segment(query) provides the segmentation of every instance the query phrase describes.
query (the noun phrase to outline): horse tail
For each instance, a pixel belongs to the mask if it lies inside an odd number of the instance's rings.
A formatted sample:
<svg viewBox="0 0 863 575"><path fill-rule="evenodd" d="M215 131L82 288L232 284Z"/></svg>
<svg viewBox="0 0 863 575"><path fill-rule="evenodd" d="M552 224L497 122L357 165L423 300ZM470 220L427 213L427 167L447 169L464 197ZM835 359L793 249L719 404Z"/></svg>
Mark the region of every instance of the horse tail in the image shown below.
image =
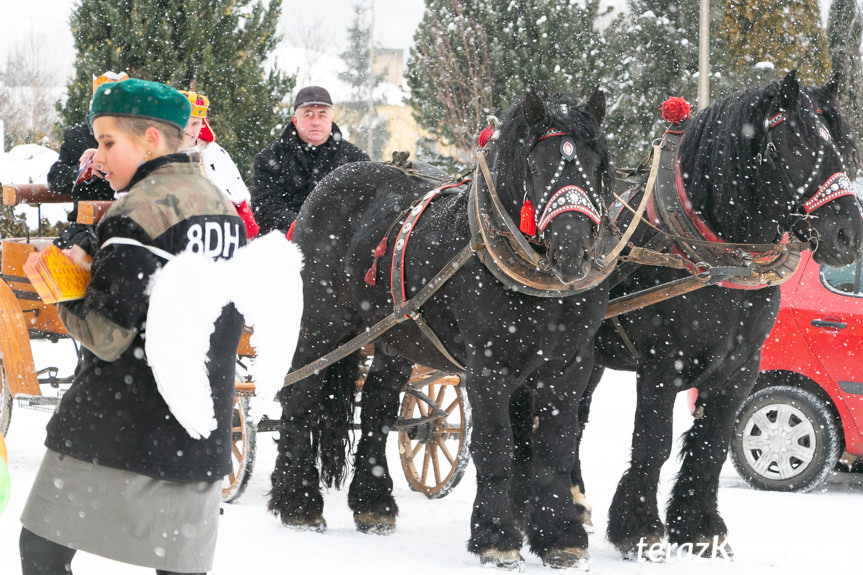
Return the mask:
<svg viewBox="0 0 863 575"><path fill-rule="evenodd" d="M349 433L354 413L354 398L359 370L358 357L354 354L324 370L321 400L321 409L317 435L314 439L313 453L319 453L322 484L329 488L334 486L339 489L347 475L348 459L347 455L350 445Z"/></svg>

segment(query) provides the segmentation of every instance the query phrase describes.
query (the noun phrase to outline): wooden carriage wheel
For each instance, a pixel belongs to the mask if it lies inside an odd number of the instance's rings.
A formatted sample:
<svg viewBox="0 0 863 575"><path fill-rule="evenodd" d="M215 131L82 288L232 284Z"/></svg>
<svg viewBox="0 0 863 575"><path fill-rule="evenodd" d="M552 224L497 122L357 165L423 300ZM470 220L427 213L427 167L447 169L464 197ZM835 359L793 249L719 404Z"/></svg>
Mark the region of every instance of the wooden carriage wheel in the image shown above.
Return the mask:
<svg viewBox="0 0 863 575"><path fill-rule="evenodd" d="M400 411L400 420L414 420L432 415L436 406L446 412L446 417L440 417L400 430L398 436L400 457L406 478L412 490L426 494L431 499L441 498L449 494L462 478L470 458L468 446L471 426L470 409L465 391L459 384L461 380L458 375L450 374L438 378L436 372L417 366L408 386L425 394L432 402L405 392Z"/></svg>
<svg viewBox="0 0 863 575"><path fill-rule="evenodd" d="M233 419L231 443L233 468L230 474L223 478L221 498L223 502L228 503L235 501L243 494L250 480L255 459L256 451L256 428L248 412L249 408L249 401L254 388L253 384L243 384L239 380L236 384L236 393L234 399ZM244 389L247 385L251 385L251 391Z"/></svg>

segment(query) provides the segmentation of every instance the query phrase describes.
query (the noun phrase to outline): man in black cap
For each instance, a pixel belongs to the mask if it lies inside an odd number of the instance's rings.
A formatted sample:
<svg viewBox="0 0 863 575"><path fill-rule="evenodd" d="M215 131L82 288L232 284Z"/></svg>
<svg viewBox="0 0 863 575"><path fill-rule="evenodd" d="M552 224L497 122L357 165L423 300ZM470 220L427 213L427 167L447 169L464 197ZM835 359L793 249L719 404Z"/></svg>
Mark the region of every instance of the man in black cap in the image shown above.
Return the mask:
<svg viewBox="0 0 863 575"><path fill-rule="evenodd" d="M316 86L310 86L301 89L296 95L291 125L286 128L278 140L271 143L255 157L253 178L250 190L255 218L260 227L261 235L276 230L287 232L305 200L320 180L329 173L341 165L353 162L370 160L369 156L358 147L344 140L338 127L333 121L333 102L326 89Z"/></svg>

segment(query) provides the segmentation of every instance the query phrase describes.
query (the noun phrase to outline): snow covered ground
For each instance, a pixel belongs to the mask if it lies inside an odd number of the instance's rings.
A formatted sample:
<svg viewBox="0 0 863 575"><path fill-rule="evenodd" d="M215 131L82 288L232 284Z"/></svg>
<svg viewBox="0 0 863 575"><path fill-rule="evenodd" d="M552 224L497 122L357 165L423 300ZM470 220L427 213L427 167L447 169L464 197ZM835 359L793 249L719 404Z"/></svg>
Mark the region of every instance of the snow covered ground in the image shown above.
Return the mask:
<svg viewBox="0 0 863 575"><path fill-rule="evenodd" d="M720 506L730 530L729 540L735 551L735 560L671 559L663 565L621 561L604 538L607 508L617 482L627 463L634 407L634 378L631 374L610 372L595 396L592 416L584 440L585 475L597 530L590 539L591 573L658 574L687 574L696 569L705 574L750 573L783 575L838 572L851 568L863 495L863 475L837 474L819 492L808 494L785 494L755 491L743 484L729 463L721 475ZM477 559L465 551L472 500L475 492L473 468L448 497L436 501L411 491L399 469L394 466L395 492L401 511L396 532L388 537L356 533L343 490L327 493L325 515L330 529L324 534L300 533L284 528L266 509L266 494L276 451L272 434L258 435L258 456L250 486L239 502L224 506L214 575L244 573L371 573L441 574L480 573ZM9 506L0 519L0 558L3 575L20 572L17 559L18 518L43 452L44 427L50 414L14 408L7 444L13 492ZM72 566L79 575L130 575L153 572L80 553ZM74 366L74 351L65 343L37 343L37 363L47 357L64 372ZM675 410L675 428L677 436L690 423L682 396ZM664 467L660 497L664 501L675 466L675 460ZM544 572L540 560L525 551L527 572ZM390 461L399 464L394 435L390 443Z"/></svg>

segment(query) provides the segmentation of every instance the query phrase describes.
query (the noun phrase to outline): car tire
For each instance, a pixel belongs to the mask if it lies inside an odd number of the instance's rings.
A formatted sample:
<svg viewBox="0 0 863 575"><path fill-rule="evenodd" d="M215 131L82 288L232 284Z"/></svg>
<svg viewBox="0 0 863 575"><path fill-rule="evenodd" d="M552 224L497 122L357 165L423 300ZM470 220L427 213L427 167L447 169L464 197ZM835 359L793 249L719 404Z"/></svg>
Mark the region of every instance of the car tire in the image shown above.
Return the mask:
<svg viewBox="0 0 863 575"><path fill-rule="evenodd" d="M756 489L795 492L810 491L820 486L833 471L841 451L840 431L827 404L811 392L791 386L771 386L750 395L739 409L731 444L731 453L734 466L742 478Z"/></svg>

